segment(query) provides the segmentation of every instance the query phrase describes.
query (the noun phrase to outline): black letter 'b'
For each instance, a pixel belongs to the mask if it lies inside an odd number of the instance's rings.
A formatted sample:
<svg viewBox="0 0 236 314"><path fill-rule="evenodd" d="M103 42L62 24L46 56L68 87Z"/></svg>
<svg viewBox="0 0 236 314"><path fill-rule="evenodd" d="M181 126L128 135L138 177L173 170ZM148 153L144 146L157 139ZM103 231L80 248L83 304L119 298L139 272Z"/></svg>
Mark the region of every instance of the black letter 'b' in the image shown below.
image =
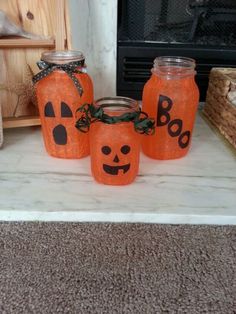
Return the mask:
<svg viewBox="0 0 236 314"><path fill-rule="evenodd" d="M159 126L163 126L168 124L170 120L170 116L168 112L169 112L172 107L173 103L171 99L168 97L160 94L158 104L157 116L157 120L156 125ZM167 106L163 107L163 103L165 102L166 103L167 101Z"/></svg>

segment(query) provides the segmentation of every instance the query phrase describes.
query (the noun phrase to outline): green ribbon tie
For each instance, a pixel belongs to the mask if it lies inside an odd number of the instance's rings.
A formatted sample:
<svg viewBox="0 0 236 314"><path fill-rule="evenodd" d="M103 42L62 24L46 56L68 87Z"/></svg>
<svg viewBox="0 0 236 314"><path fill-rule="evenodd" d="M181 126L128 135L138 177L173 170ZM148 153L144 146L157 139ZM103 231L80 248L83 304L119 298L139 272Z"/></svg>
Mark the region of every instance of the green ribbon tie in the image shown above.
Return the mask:
<svg viewBox="0 0 236 314"><path fill-rule="evenodd" d="M148 117L148 115L140 109L136 111L125 113L119 116L113 116L107 115L101 107L96 107L91 104L85 104L76 111L83 113L76 123L76 128L80 131L84 133L88 132L91 124L99 121L108 124L114 124L122 122L132 122L134 125L135 131L141 134L145 134L149 135L155 133L155 123L154 119Z"/></svg>

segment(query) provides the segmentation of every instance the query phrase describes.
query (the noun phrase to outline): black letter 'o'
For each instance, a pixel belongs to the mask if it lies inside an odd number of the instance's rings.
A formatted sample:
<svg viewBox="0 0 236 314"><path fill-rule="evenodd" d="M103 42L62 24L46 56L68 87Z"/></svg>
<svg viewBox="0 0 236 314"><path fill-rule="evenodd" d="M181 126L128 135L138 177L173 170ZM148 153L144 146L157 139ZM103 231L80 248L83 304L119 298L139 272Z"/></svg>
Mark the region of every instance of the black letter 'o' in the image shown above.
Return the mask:
<svg viewBox="0 0 236 314"><path fill-rule="evenodd" d="M175 119L171 121L168 125L168 132L171 137L175 137L180 135L182 130L182 124L183 124L181 119ZM171 128L175 125L179 126L178 127L176 131L173 131Z"/></svg>
<svg viewBox="0 0 236 314"><path fill-rule="evenodd" d="M190 135L191 135L190 131L186 131L182 133L178 139L178 143L181 148L183 149L187 147L190 141ZM187 141L185 142L182 141L185 136L187 136Z"/></svg>

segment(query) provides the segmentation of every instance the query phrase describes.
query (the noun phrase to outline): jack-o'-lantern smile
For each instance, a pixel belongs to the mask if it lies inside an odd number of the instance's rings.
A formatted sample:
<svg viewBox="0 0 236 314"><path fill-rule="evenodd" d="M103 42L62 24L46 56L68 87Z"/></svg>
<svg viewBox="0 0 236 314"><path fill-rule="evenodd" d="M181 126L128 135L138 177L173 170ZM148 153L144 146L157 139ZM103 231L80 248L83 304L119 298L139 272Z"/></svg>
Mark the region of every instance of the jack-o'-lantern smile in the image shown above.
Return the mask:
<svg viewBox="0 0 236 314"><path fill-rule="evenodd" d="M103 164L103 170L108 174L113 175L124 174L128 172L130 168L130 163L126 163L126 164L114 166L114 165ZM101 150L104 155L110 155L112 151L110 147L108 146L103 146ZM123 145L120 150L122 154L127 155L130 151L130 146L126 145ZM114 159L113 157L112 162L116 163L120 163L120 158L119 160L118 154L115 154Z"/></svg>
<svg viewBox="0 0 236 314"><path fill-rule="evenodd" d="M121 166L108 166L110 165L103 164L103 170L107 173L111 175L118 175L119 171L119 170L123 170L123 173L126 173L130 168L130 164L128 164Z"/></svg>

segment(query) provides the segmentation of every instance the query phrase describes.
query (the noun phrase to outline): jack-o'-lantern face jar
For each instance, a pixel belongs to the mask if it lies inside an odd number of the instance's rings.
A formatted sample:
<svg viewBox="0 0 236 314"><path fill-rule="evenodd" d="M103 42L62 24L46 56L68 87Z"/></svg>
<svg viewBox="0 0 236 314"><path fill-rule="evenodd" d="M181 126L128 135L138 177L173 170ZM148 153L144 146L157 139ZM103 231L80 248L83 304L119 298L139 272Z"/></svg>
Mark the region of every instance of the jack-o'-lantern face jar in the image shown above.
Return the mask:
<svg viewBox="0 0 236 314"><path fill-rule="evenodd" d="M122 185L131 183L135 178L138 172L139 166L140 144L140 135L134 131L132 123L125 122L117 124L105 124L100 122L91 125L90 134L91 169L94 177L98 182L106 184L117 185Z"/></svg>
<svg viewBox="0 0 236 314"><path fill-rule="evenodd" d="M84 62L84 57L81 52L73 51L52 51L43 53L41 64L39 64L43 70L34 77L36 85L36 92L38 103L44 141L48 153L53 156L63 158L80 158L89 155L89 139L88 134L79 133L74 126L78 115L76 111L81 104L93 101L93 87L90 77L85 73Z"/></svg>
<svg viewBox="0 0 236 314"><path fill-rule="evenodd" d="M130 166L131 164L129 158L124 158L120 155L127 155L130 153L131 147L128 145L122 145L119 152L117 152L117 147L113 147L104 145L106 146L102 146L101 151L104 155L108 156L109 154L111 157L111 159L104 160L103 167L104 172L108 174L116 176L120 174L121 175L126 173L130 170Z"/></svg>
<svg viewBox="0 0 236 314"><path fill-rule="evenodd" d="M140 145L140 136L134 129L133 123L127 122L120 122L116 124L108 124L99 122L91 125L90 134L91 169L93 175L98 182L115 185L122 185L130 183L134 180L138 172L139 165ZM112 117L119 116L122 114L138 110L138 105L136 101L124 98L111 99L106 98L98 100L95 104L95 106L103 108L104 113Z"/></svg>
<svg viewBox="0 0 236 314"><path fill-rule="evenodd" d="M117 185L123 185L131 183L134 180L138 173L139 166L140 144L141 137L137 130L140 120L140 111L137 102L129 98L119 97L115 97L111 98L103 98L96 101L95 104L90 106L90 113L92 118L88 120L96 123L91 123L90 130L90 141L91 167L92 173L96 181L104 184ZM86 111L86 115L80 120L77 126L80 130L88 115L88 111ZM142 121L148 122L149 119L145 116Z"/></svg>

